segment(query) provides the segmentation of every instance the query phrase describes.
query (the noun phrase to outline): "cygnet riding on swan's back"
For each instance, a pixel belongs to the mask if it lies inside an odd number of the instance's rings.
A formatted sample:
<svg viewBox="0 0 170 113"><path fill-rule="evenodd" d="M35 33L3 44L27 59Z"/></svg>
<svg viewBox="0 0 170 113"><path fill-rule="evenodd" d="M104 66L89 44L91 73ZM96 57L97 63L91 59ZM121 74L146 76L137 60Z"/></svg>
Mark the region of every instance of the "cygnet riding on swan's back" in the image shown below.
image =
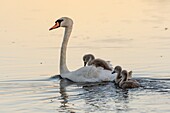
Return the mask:
<svg viewBox="0 0 170 113"><path fill-rule="evenodd" d="M84 66L89 65L87 66L91 65L91 61L95 59L94 55L91 54L87 54L83 56L83 58Z"/></svg>
<svg viewBox="0 0 170 113"><path fill-rule="evenodd" d="M65 29L64 37L63 40L61 48L60 59L60 74L62 78L66 78L74 82L98 82L109 81L113 81L115 77L115 75L111 73L113 72L109 70L106 70L96 67L92 65L93 66L88 66L80 68L74 71L69 71L67 67L66 60L66 54L67 44L72 30L73 24L73 20L67 17L62 17L56 21L54 26L49 29L50 30L52 30L60 27L64 27Z"/></svg>
<svg viewBox="0 0 170 113"><path fill-rule="evenodd" d="M87 54L83 56L84 66L89 65L87 66L93 65L97 67L101 67L105 69L106 70L108 70L112 71L112 67L110 63L109 65L109 62L106 61L98 58L99 59L95 59L94 55L90 54Z"/></svg>

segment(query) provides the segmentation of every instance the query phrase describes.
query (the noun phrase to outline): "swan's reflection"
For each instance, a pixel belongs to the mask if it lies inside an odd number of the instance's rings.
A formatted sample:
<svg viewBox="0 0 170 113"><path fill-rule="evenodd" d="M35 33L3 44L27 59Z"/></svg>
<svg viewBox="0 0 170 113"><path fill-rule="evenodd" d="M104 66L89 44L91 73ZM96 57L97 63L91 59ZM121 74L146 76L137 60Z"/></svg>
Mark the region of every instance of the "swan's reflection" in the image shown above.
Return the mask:
<svg viewBox="0 0 170 113"><path fill-rule="evenodd" d="M123 90L115 87L114 83L107 82L103 83L75 83L65 79L62 79L60 82L60 93L63 101L61 103L61 107L63 110L72 111L75 109L69 102L69 98L73 99L72 98L72 96L68 94L68 90L70 86L76 86L76 88L81 88L83 92L80 92L83 94L76 94L76 96L77 100L81 99L85 101L83 101L79 104L85 104L84 110L90 112L104 110L115 110L118 112L123 111L127 111L129 108L128 104L129 102L129 95L128 90ZM74 103L76 107L78 103ZM79 109L79 108L75 108L77 109ZM75 93L77 93L76 91Z"/></svg>
<svg viewBox="0 0 170 113"><path fill-rule="evenodd" d="M60 84L60 93L63 100L61 103L63 107L67 107L66 104L68 102L67 98L68 100L68 96L66 92L66 87L74 83L66 79L61 79Z"/></svg>
<svg viewBox="0 0 170 113"><path fill-rule="evenodd" d="M141 94L141 92L146 91L153 92L151 91L158 92L168 93L170 88L169 80L159 79L144 78L140 78L139 81L143 87L135 89L123 90L118 87L116 87L114 83L110 82L102 83L74 83L68 80L63 79L59 81L60 87L60 104L61 102L60 109L65 112L71 112L69 111L80 112L90 112L100 112L113 111L117 113L125 111L130 111L134 110L137 106L133 104L135 100L136 101L139 102L136 100L136 96L138 99L138 94Z"/></svg>

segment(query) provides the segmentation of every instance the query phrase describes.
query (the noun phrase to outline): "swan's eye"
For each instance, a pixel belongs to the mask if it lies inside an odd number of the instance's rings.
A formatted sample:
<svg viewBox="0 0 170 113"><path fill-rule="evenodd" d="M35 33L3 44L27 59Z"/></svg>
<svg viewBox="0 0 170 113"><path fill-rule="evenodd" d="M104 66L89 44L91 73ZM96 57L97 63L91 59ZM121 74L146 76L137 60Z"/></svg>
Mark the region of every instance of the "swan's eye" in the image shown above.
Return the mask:
<svg viewBox="0 0 170 113"><path fill-rule="evenodd" d="M55 23L57 23L58 21L59 25L62 21L65 21L62 19L57 20Z"/></svg>

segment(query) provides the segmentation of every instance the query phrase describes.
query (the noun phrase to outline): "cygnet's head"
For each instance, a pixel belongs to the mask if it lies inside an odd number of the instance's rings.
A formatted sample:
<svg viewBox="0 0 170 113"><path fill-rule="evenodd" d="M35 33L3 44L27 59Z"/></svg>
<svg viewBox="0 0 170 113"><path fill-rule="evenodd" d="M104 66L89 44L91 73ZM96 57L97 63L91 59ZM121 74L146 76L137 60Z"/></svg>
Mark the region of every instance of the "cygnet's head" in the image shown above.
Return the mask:
<svg viewBox="0 0 170 113"><path fill-rule="evenodd" d="M83 56L84 67L85 66L86 66L88 62L89 62L95 59L94 55L90 54L87 54Z"/></svg>
<svg viewBox="0 0 170 113"><path fill-rule="evenodd" d="M117 66L114 68L114 72L113 70L112 74L115 73L121 73L122 69L121 66Z"/></svg>

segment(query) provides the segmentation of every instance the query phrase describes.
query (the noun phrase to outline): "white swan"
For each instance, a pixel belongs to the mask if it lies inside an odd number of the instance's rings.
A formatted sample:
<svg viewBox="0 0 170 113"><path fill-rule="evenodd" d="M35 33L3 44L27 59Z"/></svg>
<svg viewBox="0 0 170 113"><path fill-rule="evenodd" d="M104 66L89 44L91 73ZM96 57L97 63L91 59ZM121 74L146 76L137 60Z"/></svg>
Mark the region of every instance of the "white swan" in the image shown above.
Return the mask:
<svg viewBox="0 0 170 113"><path fill-rule="evenodd" d="M96 60L94 56L95 55L89 54L87 54L83 56L84 66L89 65L87 66L93 65L97 67L101 67L105 69L106 70L110 70L111 72L113 68L112 67L110 63L111 62L108 62L102 59L97 58Z"/></svg>
<svg viewBox="0 0 170 113"><path fill-rule="evenodd" d="M83 67L74 71L69 71L66 64L66 54L67 44L72 30L73 24L73 20L67 17L62 17L56 21L54 26L49 29L50 30L52 30L59 27L64 27L65 29L64 37L63 40L61 48L60 59L60 74L62 78L66 78L74 82L96 82L109 81L113 81L115 77L115 75L111 73L113 72L109 70L104 70L102 67L102 69L98 67L93 66L89 66Z"/></svg>

